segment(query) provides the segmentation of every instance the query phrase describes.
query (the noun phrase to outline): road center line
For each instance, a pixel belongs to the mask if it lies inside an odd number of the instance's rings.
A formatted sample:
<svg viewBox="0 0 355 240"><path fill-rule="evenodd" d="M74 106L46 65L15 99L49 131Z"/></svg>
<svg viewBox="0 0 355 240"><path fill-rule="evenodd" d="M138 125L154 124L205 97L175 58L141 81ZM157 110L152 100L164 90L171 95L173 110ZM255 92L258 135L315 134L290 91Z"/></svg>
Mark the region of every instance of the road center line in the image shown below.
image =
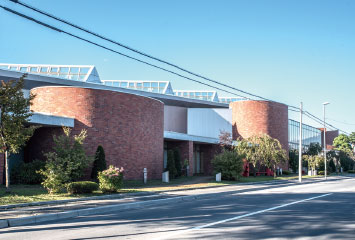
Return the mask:
<svg viewBox="0 0 355 240"><path fill-rule="evenodd" d="M277 206L257 211L250 213L219 221L192 228L187 229L174 232L175 233L173 233L158 239L164 239L185 233L196 230L198 230L212 226L232 221L251 216L255 215L274 210L286 207L292 205L312 200L328 196L334 194L332 193L329 193L325 194L297 201Z"/></svg>

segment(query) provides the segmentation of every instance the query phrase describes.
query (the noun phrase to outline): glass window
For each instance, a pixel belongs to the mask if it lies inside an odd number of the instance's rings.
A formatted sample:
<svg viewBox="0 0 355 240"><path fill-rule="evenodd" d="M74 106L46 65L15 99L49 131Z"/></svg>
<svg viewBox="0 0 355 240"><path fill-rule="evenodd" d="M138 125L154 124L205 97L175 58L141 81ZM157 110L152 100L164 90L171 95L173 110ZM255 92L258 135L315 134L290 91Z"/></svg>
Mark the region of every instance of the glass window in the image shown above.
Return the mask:
<svg viewBox="0 0 355 240"><path fill-rule="evenodd" d="M56 67L52 67L51 69L51 73L57 73L58 72L58 68Z"/></svg>
<svg viewBox="0 0 355 240"><path fill-rule="evenodd" d="M48 67L41 67L40 70L41 73L46 73L48 71Z"/></svg>
<svg viewBox="0 0 355 240"><path fill-rule="evenodd" d="M80 74L87 74L89 72L89 68L80 68Z"/></svg>
<svg viewBox="0 0 355 240"><path fill-rule="evenodd" d="M127 82L121 82L120 86L122 87L126 87L125 88L129 85L128 84Z"/></svg>
<svg viewBox="0 0 355 240"><path fill-rule="evenodd" d="M69 72L69 68L67 67L61 67L60 69L60 73L61 75L65 75Z"/></svg>
<svg viewBox="0 0 355 240"><path fill-rule="evenodd" d="M196 92L195 95L197 96L201 96L201 93L200 92Z"/></svg>
<svg viewBox="0 0 355 240"><path fill-rule="evenodd" d="M208 96L213 96L213 93L212 92L208 92Z"/></svg>
<svg viewBox="0 0 355 240"><path fill-rule="evenodd" d="M6 65L0 65L0 69L8 69L8 66Z"/></svg>
<svg viewBox="0 0 355 240"><path fill-rule="evenodd" d="M105 85L112 86L112 81L105 81L104 83Z"/></svg>
<svg viewBox="0 0 355 240"><path fill-rule="evenodd" d="M22 72L26 72L27 71L27 67L20 67L20 71Z"/></svg>
<svg viewBox="0 0 355 240"><path fill-rule="evenodd" d="M150 87L150 83L148 82L144 82L143 85L145 88Z"/></svg>
<svg viewBox="0 0 355 240"><path fill-rule="evenodd" d="M85 80L86 76L87 75L79 75L79 78L77 79L81 80Z"/></svg>
<svg viewBox="0 0 355 240"><path fill-rule="evenodd" d="M189 95L190 97L194 97L194 93L192 92L190 92Z"/></svg>
<svg viewBox="0 0 355 240"><path fill-rule="evenodd" d="M17 66L12 66L11 65L10 70L17 70Z"/></svg>
<svg viewBox="0 0 355 240"><path fill-rule="evenodd" d="M159 87L161 88L165 88L166 84L167 83L159 83Z"/></svg>
<svg viewBox="0 0 355 240"><path fill-rule="evenodd" d="M136 84L138 89L141 89L143 85L142 83L138 83Z"/></svg>
<svg viewBox="0 0 355 240"><path fill-rule="evenodd" d="M188 96L188 94L189 93L185 92L184 91L183 96Z"/></svg>
<svg viewBox="0 0 355 240"><path fill-rule="evenodd" d="M129 87L132 88L134 88L134 83L129 83Z"/></svg>
<svg viewBox="0 0 355 240"><path fill-rule="evenodd" d="M31 67L30 70L30 72L37 72L38 70L38 68L36 67Z"/></svg>
<svg viewBox="0 0 355 240"><path fill-rule="evenodd" d="M202 92L202 96L207 96L207 92Z"/></svg>
<svg viewBox="0 0 355 240"><path fill-rule="evenodd" d="M156 88L158 87L158 83L157 82L153 82L152 84L151 82L151 87Z"/></svg>
<svg viewBox="0 0 355 240"><path fill-rule="evenodd" d="M113 82L113 86L118 87L119 87L119 82Z"/></svg>
<svg viewBox="0 0 355 240"><path fill-rule="evenodd" d="M151 91L155 93L159 92L158 91L158 88L151 88Z"/></svg>
<svg viewBox="0 0 355 240"><path fill-rule="evenodd" d="M73 74L78 74L79 72L79 68L77 67L74 67L70 68L70 73Z"/></svg>

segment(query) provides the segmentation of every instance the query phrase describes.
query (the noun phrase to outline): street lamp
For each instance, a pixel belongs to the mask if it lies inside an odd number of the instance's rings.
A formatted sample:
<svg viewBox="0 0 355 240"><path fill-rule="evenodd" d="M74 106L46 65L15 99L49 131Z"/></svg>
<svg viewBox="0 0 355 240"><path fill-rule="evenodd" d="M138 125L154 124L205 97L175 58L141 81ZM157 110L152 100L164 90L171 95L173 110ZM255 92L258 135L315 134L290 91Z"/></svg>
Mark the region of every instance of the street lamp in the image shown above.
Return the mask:
<svg viewBox="0 0 355 240"><path fill-rule="evenodd" d="M327 180L327 164L326 149L326 132L325 117L325 106L329 104L329 102L324 102L323 105L323 109L324 125L324 130L323 128L324 132L324 163L325 167L324 172L325 176L325 180Z"/></svg>

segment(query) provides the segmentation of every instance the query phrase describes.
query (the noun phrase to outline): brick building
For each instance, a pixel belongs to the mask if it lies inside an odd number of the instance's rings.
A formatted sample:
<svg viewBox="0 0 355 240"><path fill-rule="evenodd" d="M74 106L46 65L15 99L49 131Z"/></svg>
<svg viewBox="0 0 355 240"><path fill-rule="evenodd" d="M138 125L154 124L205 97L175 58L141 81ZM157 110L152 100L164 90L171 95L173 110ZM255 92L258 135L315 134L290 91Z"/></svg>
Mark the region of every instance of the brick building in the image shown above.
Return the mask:
<svg viewBox="0 0 355 240"><path fill-rule="evenodd" d="M98 145L104 146L108 164L125 167L125 179L141 179L143 168L148 168L148 178L153 179L161 178L161 173L166 166L167 150L176 148L180 150L182 160L188 160L190 164L190 174L212 174L211 160L219 150L218 145L220 131L230 132L236 140L239 136L244 138L255 134L265 133L279 140L285 149L292 147L291 142L296 141L294 137L296 132L290 124L287 106L280 103L264 101L251 101L228 97L219 97L215 91L201 91L173 90L170 82L158 81L141 81L101 80L95 66L16 65L12 64L0 64L0 80L19 79L24 72L28 73L25 82L25 95L31 92L37 94L31 109L35 112L29 124L35 124L40 126L21 153L12 157L12 167L16 167L16 163L23 161L27 162L37 159L43 159L42 152L50 151L53 142L51 136L61 134L63 126L71 127L74 133L78 133L82 129L87 129L88 135L84 145L88 155L93 155ZM314 132L310 141L321 142L320 129L313 128ZM3 170L3 159L0 159L0 166ZM3 171L0 171L0 180L3 180Z"/></svg>

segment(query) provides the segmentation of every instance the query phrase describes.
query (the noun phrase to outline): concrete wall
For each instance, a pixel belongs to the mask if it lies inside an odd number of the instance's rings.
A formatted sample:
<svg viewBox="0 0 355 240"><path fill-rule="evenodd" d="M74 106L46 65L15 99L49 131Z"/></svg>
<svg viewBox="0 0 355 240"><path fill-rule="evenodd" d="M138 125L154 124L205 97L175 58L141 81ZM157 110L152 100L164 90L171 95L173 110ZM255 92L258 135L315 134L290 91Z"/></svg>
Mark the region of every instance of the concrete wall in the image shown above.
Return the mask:
<svg viewBox="0 0 355 240"><path fill-rule="evenodd" d="M220 132L221 130L226 131L232 133L232 111L229 109L218 109L196 108L188 108L188 134L192 135L199 136L214 138L219 138Z"/></svg>
<svg viewBox="0 0 355 240"><path fill-rule="evenodd" d="M165 104L164 109L164 131L169 131L181 133L187 133L187 108L174 106L166 106Z"/></svg>
<svg viewBox="0 0 355 240"><path fill-rule="evenodd" d="M72 87L42 87L30 90L37 95L31 108L33 111L51 114L59 116L70 117L75 118L73 134L78 134L82 128L87 130L87 137L84 144L86 151L89 155L94 155L98 145L102 145L105 150L107 165L113 164L113 165L125 168L125 179L140 179L144 168L148 168L148 178L161 178L161 174L163 169L163 134L164 106L162 102L150 98L124 93L110 91Z"/></svg>

